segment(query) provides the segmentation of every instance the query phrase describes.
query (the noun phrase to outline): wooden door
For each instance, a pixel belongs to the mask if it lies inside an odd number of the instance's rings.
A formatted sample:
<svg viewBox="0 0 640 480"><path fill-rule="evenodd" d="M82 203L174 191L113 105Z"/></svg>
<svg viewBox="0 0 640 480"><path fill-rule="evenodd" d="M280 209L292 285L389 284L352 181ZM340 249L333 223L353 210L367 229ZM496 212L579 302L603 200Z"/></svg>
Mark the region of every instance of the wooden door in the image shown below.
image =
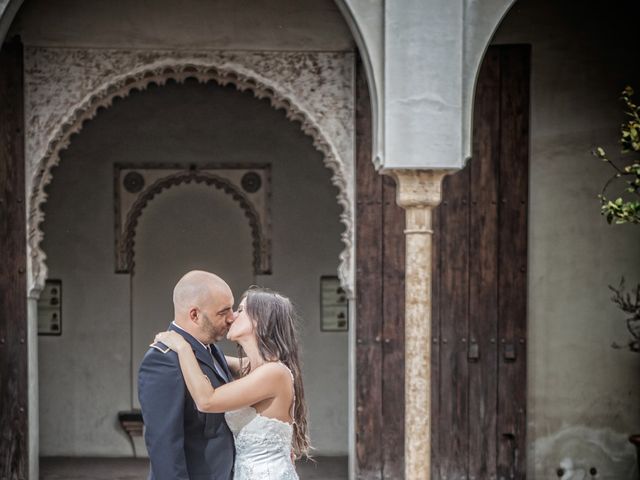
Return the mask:
<svg viewBox="0 0 640 480"><path fill-rule="evenodd" d="M494 46L487 51L479 76L476 94L473 125L473 156L466 168L446 178L443 187L443 200L436 212L434 266L432 425L432 477L436 479L518 479L526 477L526 346L528 164L529 78L529 48L525 46Z"/></svg>
<svg viewBox="0 0 640 480"><path fill-rule="evenodd" d="M26 479L28 470L27 371L26 241L23 114L22 44L16 40L3 45L0 51L0 478L13 479Z"/></svg>
<svg viewBox="0 0 640 480"><path fill-rule="evenodd" d="M529 47L523 46L490 47L484 60L477 85L473 131L473 158L465 169L445 179L443 201L435 215L433 290L432 476L433 480L460 479L479 480L525 478L526 402L526 329L528 166ZM404 466L404 212L394 205L395 189L392 179L376 174L371 163L371 118L366 83L361 67L357 74L356 131L357 158L356 261L356 428L358 479L402 479Z"/></svg>
<svg viewBox="0 0 640 480"><path fill-rule="evenodd" d="M363 69L359 63L356 80L356 169L357 173L356 284L356 430L357 479L403 479L404 469L404 230L405 220L404 211L395 204L395 182L389 177L379 175L373 167L371 152L371 124L370 101Z"/></svg>

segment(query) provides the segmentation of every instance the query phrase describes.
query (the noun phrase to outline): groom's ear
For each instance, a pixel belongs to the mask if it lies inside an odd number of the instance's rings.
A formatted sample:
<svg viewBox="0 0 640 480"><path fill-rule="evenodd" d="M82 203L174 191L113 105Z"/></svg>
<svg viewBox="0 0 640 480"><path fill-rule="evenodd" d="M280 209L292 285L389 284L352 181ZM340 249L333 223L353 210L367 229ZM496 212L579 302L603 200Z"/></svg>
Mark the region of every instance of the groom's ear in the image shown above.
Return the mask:
<svg viewBox="0 0 640 480"><path fill-rule="evenodd" d="M194 322L194 323L198 323L199 309L196 307L191 307L188 312L190 320Z"/></svg>

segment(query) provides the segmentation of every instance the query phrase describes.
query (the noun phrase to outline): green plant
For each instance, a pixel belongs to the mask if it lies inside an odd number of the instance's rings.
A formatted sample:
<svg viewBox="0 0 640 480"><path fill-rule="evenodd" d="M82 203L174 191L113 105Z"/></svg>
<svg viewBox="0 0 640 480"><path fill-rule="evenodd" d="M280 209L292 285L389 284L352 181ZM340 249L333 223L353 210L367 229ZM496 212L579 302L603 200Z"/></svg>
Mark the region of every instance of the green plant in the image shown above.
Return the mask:
<svg viewBox="0 0 640 480"><path fill-rule="evenodd" d="M637 157L632 159L622 166L611 160L602 147L594 148L594 155L610 165L615 171L614 175L607 181L598 197L601 203L601 214L605 216L608 223L624 224L625 223L640 224L640 161ZM633 102L632 97L634 93L633 89L627 86L622 93L621 99L626 107L625 113L629 118L621 127L621 142L623 154L640 152L640 107ZM614 199L607 196L607 191L614 181L620 179L625 179L624 193L627 199L621 195Z"/></svg>
<svg viewBox="0 0 640 480"><path fill-rule="evenodd" d="M640 224L640 159L636 156L628 160L624 166L620 166L611 160L602 147L597 147L594 151L594 155L610 165L614 169L615 173L605 184L598 196L601 203L601 214L605 216L608 223L623 224L627 223ZM630 315L626 320L627 329L632 337L628 342L627 347L634 352L640 352L640 283L636 286L634 299L630 292L625 291L625 282L623 277L618 288L609 285L610 290L615 293L610 299L624 312ZM633 102L632 97L634 93L633 89L628 86L622 92L621 99L626 106L625 115L630 118L621 126L621 136L620 140L623 155L631 153L639 154L640 150L640 107ZM607 190L617 179L624 179L625 186L623 194L627 197L619 196L613 200L607 197ZM625 348L615 342L613 348Z"/></svg>

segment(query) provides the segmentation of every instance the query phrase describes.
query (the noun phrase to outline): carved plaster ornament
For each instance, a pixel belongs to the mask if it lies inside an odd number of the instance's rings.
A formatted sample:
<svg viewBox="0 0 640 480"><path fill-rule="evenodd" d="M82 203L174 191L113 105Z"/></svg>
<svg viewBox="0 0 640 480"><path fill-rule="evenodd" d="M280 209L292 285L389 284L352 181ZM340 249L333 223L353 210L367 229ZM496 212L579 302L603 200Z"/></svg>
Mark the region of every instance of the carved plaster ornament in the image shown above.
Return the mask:
<svg viewBox="0 0 640 480"><path fill-rule="evenodd" d="M44 216L41 206L46 200L45 186L52 180L52 168L60 162L60 152L68 147L71 135L81 131L84 123L95 116L100 108L108 108L116 97L124 98L133 90L143 90L150 84L164 85L169 79L180 82L192 77L203 83L212 81L222 85L232 85L242 91L249 90L258 98L268 98L273 108L285 110L288 119L300 123L301 130L312 138L314 147L323 154L325 165L333 171L332 181L339 191L337 199L343 210L340 219L345 227L341 237L345 247L340 255L339 278L349 297L353 297L354 273L354 143L353 116L354 54L349 52L206 52L51 48L27 47L25 51L25 107L27 174L27 190L30 194L28 214L28 258L30 295L38 297L47 275L46 256L41 247L43 236L41 226Z"/></svg>
<svg viewBox="0 0 640 480"><path fill-rule="evenodd" d="M270 174L269 165L210 165L187 168L183 165L138 165L116 164L114 168L115 246L116 273L133 273L135 266L135 235L138 221L144 209L151 200L168 188L185 183L203 183L220 189L233 198L243 210L249 221L252 235L254 273L258 275L271 274Z"/></svg>

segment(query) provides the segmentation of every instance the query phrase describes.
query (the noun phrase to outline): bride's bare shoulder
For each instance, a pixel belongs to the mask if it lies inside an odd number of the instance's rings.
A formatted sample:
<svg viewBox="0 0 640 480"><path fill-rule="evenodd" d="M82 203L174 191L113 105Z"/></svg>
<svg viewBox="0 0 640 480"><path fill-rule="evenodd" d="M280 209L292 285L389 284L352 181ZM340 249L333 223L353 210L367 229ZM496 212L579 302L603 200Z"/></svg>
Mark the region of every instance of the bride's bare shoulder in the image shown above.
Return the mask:
<svg viewBox="0 0 640 480"><path fill-rule="evenodd" d="M266 362L258 368L252 371L249 375L254 375L258 378L267 380L276 381L279 383L290 383L291 376L290 372L286 366L279 362Z"/></svg>

